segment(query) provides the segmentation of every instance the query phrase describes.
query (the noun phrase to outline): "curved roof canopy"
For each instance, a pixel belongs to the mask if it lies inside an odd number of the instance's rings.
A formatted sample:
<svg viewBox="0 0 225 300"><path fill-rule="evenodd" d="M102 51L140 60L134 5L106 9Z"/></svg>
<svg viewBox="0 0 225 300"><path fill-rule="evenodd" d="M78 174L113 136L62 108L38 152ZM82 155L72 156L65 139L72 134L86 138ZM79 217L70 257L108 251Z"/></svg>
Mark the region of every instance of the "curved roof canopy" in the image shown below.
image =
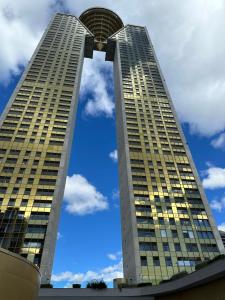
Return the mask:
<svg viewBox="0 0 225 300"><path fill-rule="evenodd" d="M101 51L105 51L106 44L107 42L107 38L109 37L123 27L123 23L119 16L111 10L99 7L96 7L85 10L79 18L83 24L87 27L94 36L95 44L95 49Z"/></svg>

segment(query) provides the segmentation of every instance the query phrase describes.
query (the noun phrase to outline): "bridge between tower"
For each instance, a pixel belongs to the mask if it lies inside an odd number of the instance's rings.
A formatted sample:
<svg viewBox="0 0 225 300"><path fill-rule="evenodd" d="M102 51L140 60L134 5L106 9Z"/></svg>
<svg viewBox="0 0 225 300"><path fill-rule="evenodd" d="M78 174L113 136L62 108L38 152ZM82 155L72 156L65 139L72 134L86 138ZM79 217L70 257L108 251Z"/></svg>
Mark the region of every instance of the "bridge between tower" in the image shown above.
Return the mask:
<svg viewBox="0 0 225 300"><path fill-rule="evenodd" d="M114 61L115 46L115 42L109 38L115 33L119 30L124 27L123 23L120 17L115 13L111 10L99 7L95 7L87 10L83 12L79 18L83 24L93 35L86 35L85 46L85 50L84 55L88 58L92 58L94 50L106 52L106 61Z"/></svg>

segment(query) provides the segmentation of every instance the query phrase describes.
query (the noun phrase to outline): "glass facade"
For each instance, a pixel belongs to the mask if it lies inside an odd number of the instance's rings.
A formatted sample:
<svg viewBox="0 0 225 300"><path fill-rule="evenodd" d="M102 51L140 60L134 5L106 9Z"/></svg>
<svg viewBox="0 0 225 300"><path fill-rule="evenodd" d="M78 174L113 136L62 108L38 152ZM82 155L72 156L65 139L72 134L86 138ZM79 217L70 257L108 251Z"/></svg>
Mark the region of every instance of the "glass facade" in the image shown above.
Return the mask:
<svg viewBox="0 0 225 300"><path fill-rule="evenodd" d="M195 264L214 257L220 253L222 245L200 182L167 89L149 37L146 28L137 26L127 25L110 39L116 43L114 65L118 148L122 228L124 269L125 278L131 283L144 282L158 283L164 279L168 279L174 274L184 270L189 272L194 270Z"/></svg>
<svg viewBox="0 0 225 300"><path fill-rule="evenodd" d="M50 23L14 93L11 98L1 118L0 129L0 236L0 246L21 255L40 267L42 272L42 282L50 281L51 268L57 231L57 224L62 196L63 196L71 139L73 132L81 72L84 56L84 48L87 31L76 17L62 14L57 14Z"/></svg>

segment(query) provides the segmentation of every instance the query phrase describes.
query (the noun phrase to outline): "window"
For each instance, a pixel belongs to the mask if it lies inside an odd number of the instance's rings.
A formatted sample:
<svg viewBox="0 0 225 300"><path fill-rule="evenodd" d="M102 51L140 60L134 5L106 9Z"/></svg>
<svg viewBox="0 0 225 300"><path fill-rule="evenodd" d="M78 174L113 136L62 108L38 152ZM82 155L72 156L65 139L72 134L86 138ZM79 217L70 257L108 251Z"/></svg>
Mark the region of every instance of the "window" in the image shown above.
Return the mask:
<svg viewBox="0 0 225 300"><path fill-rule="evenodd" d="M160 206L156 206L157 213L162 213L162 207Z"/></svg>
<svg viewBox="0 0 225 300"><path fill-rule="evenodd" d="M22 174L25 172L25 168L20 168L19 173Z"/></svg>
<svg viewBox="0 0 225 300"><path fill-rule="evenodd" d="M28 248L40 248L43 244L43 242L41 241L25 241L23 245L23 247Z"/></svg>
<svg viewBox="0 0 225 300"><path fill-rule="evenodd" d="M169 244L167 243L163 243L163 251L170 251Z"/></svg>
<svg viewBox="0 0 225 300"><path fill-rule="evenodd" d="M178 257L177 264L179 266L187 266L191 267L195 266L196 262L194 258L193 259L189 258Z"/></svg>
<svg viewBox="0 0 225 300"><path fill-rule="evenodd" d="M180 214L187 214L188 212L186 208L177 208L177 212Z"/></svg>
<svg viewBox="0 0 225 300"><path fill-rule="evenodd" d="M22 181L22 177L17 177L16 182L16 184L20 184Z"/></svg>
<svg viewBox="0 0 225 300"><path fill-rule="evenodd" d="M40 212L32 212L30 218L32 220L48 220L49 214L50 213Z"/></svg>
<svg viewBox="0 0 225 300"><path fill-rule="evenodd" d="M172 266L172 261L171 257L165 257L166 266Z"/></svg>
<svg viewBox="0 0 225 300"><path fill-rule="evenodd" d="M156 251L158 250L157 245L155 242L148 242L150 243L146 242L139 242L139 247L140 251Z"/></svg>
<svg viewBox="0 0 225 300"><path fill-rule="evenodd" d="M43 225L29 225L27 231L27 233L42 234L44 234L46 231L47 227Z"/></svg>
<svg viewBox="0 0 225 300"><path fill-rule="evenodd" d="M153 229L138 229L138 237L155 237L155 230Z"/></svg>
<svg viewBox="0 0 225 300"><path fill-rule="evenodd" d="M54 190L48 189L37 189L36 195L43 196L52 196L54 194Z"/></svg>
<svg viewBox="0 0 225 300"><path fill-rule="evenodd" d="M194 219L194 224L197 226L202 226L209 227L210 225L208 220L206 219Z"/></svg>
<svg viewBox="0 0 225 300"><path fill-rule="evenodd" d="M21 203L21 207L26 207L28 203L28 200L22 200Z"/></svg>
<svg viewBox="0 0 225 300"><path fill-rule="evenodd" d="M188 252L198 252L198 249L197 244L189 243L187 245L186 243L186 248Z"/></svg>
<svg viewBox="0 0 225 300"><path fill-rule="evenodd" d="M171 225L175 225L175 220L173 218L169 218L169 224Z"/></svg>
<svg viewBox="0 0 225 300"><path fill-rule="evenodd" d="M144 205L146 206L143 205L135 205L136 211L141 212L151 212L151 207L149 206Z"/></svg>
<svg viewBox="0 0 225 300"><path fill-rule="evenodd" d="M44 163L45 166L53 166L58 167L60 163L60 161L51 161L45 160Z"/></svg>
<svg viewBox="0 0 225 300"><path fill-rule="evenodd" d="M0 183L9 183L11 178L12 177L4 176L0 176Z"/></svg>
<svg viewBox="0 0 225 300"><path fill-rule="evenodd" d="M167 233L166 230L160 230L161 237L167 237Z"/></svg>
<svg viewBox="0 0 225 300"><path fill-rule="evenodd" d="M19 155L20 151L21 150L17 150L11 149L13 150L10 150L9 154L12 155Z"/></svg>
<svg viewBox="0 0 225 300"><path fill-rule="evenodd" d="M164 225L165 223L164 222L164 218L160 217L158 219L160 225Z"/></svg>
<svg viewBox="0 0 225 300"><path fill-rule="evenodd" d="M160 266L160 262L159 257L153 257L153 265L156 266Z"/></svg>
<svg viewBox="0 0 225 300"><path fill-rule="evenodd" d="M174 245L175 251L181 251L181 247L179 243L175 243Z"/></svg>
<svg viewBox="0 0 225 300"><path fill-rule="evenodd" d="M28 184L33 184L34 180L34 178L28 178Z"/></svg>
<svg viewBox="0 0 225 300"><path fill-rule="evenodd" d="M55 176L57 176L58 172L59 171L55 170L43 169L42 171L42 175Z"/></svg>
<svg viewBox="0 0 225 300"><path fill-rule="evenodd" d="M213 239L214 237L212 232L210 231L197 231L197 234L199 238L204 239Z"/></svg>
<svg viewBox="0 0 225 300"><path fill-rule="evenodd" d="M7 158L6 163L9 164L15 164L17 161L17 159L15 158Z"/></svg>
<svg viewBox="0 0 225 300"><path fill-rule="evenodd" d="M174 238L178 237L178 235L177 230L172 230L172 237Z"/></svg>
<svg viewBox="0 0 225 300"><path fill-rule="evenodd" d="M40 185L55 185L56 184L56 180L54 179L40 179L39 182Z"/></svg>
<svg viewBox="0 0 225 300"><path fill-rule="evenodd" d="M189 230L183 230L183 234L184 238L190 238L190 239L194 238L194 236L193 231Z"/></svg>
<svg viewBox="0 0 225 300"><path fill-rule="evenodd" d="M179 220L181 221L180 222L182 226L190 226L191 224L190 220L189 219L185 219L183 218Z"/></svg>
<svg viewBox="0 0 225 300"><path fill-rule="evenodd" d="M51 208L52 202L50 201L44 200L46 201L42 200L35 200L33 206L36 207L40 207Z"/></svg>
<svg viewBox="0 0 225 300"><path fill-rule="evenodd" d="M2 170L2 172L7 173L13 173L14 169L13 167L4 167Z"/></svg>
<svg viewBox="0 0 225 300"><path fill-rule="evenodd" d="M31 189L32 188L26 188L24 192L25 195L30 195Z"/></svg>
<svg viewBox="0 0 225 300"><path fill-rule="evenodd" d="M14 206L15 204L15 199L10 199L8 203L8 206Z"/></svg>
<svg viewBox="0 0 225 300"><path fill-rule="evenodd" d="M137 216L136 220L137 218L137 223L142 224L153 224L153 218L149 217L143 217L145 216L141 217Z"/></svg>
<svg viewBox="0 0 225 300"><path fill-rule="evenodd" d="M141 266L147 266L147 257L145 256L141 256Z"/></svg>
<svg viewBox="0 0 225 300"><path fill-rule="evenodd" d="M218 249L216 244L201 244L201 248L203 252L218 252Z"/></svg>
<svg viewBox="0 0 225 300"><path fill-rule="evenodd" d="M13 188L12 194L13 193L14 194L18 194L19 190L19 188Z"/></svg>

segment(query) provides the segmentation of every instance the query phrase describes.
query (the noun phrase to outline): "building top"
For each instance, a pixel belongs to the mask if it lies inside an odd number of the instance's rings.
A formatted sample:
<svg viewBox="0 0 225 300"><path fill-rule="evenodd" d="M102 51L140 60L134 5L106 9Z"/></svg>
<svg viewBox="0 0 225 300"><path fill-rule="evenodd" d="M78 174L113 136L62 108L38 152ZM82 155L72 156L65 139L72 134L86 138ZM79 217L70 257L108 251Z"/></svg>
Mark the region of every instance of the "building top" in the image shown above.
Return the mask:
<svg viewBox="0 0 225 300"><path fill-rule="evenodd" d="M106 51L106 48L107 40L110 36L116 32L124 26L122 21L120 17L115 13L111 10L105 8L99 7L95 7L87 9L83 12L79 18L82 23L87 27L94 36L94 49L100 51Z"/></svg>

